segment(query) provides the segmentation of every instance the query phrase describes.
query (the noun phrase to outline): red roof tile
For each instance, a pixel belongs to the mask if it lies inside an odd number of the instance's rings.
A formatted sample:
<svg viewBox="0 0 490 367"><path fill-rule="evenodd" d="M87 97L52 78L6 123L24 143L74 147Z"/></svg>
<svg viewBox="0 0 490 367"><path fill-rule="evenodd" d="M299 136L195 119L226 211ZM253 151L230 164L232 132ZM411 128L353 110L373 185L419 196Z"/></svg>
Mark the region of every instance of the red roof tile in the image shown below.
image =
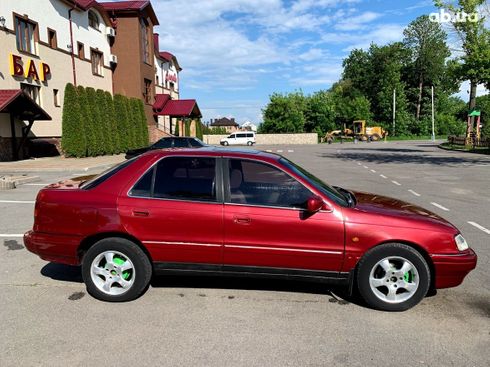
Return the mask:
<svg viewBox="0 0 490 367"><path fill-rule="evenodd" d="M200 117L202 116L198 106L194 99L187 100L169 100L165 105L159 115L164 115L176 117Z"/></svg>
<svg viewBox="0 0 490 367"><path fill-rule="evenodd" d="M153 25L159 25L159 21L149 0L143 1L128 1L106 2L98 2L98 4L104 8L108 12L117 12L122 11L120 12L131 11L137 11L141 12L148 8L148 14L152 20Z"/></svg>
<svg viewBox="0 0 490 367"><path fill-rule="evenodd" d="M16 90L0 90L0 112L12 102L16 97L22 93L22 90L18 89L14 89Z"/></svg>
<svg viewBox="0 0 490 367"><path fill-rule="evenodd" d="M169 100L170 99L170 95L166 94L157 94L155 97L155 102L153 105L153 110L157 115L160 111L161 112L165 105Z"/></svg>
<svg viewBox="0 0 490 367"><path fill-rule="evenodd" d="M171 53L167 51L161 51L163 52L159 52L159 56L165 60L170 62L171 61L173 60L178 70L179 71L183 70L182 69L178 63L177 58Z"/></svg>
<svg viewBox="0 0 490 367"><path fill-rule="evenodd" d="M75 0L76 5L77 5L84 10L86 10L93 6L95 3L96 5L96 0Z"/></svg>

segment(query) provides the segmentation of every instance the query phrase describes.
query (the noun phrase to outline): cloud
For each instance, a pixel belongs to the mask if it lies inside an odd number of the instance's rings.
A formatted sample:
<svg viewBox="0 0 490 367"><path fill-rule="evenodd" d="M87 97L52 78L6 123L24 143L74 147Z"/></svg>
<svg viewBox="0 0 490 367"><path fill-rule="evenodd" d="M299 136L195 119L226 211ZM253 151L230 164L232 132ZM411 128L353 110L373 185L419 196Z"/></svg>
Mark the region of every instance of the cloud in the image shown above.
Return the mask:
<svg viewBox="0 0 490 367"><path fill-rule="evenodd" d="M347 31L363 29L367 28L367 23L370 23L375 20L382 16L382 14L374 12L368 11L356 16L348 16L342 21L335 25L335 29L343 31Z"/></svg>

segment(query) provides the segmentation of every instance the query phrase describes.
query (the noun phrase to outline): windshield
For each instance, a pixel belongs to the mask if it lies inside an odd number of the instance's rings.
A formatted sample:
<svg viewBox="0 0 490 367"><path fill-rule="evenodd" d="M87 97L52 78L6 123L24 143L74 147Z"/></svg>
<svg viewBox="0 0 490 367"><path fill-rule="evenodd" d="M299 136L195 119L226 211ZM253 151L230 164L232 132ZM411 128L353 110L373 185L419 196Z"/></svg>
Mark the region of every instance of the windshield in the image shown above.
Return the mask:
<svg viewBox="0 0 490 367"><path fill-rule="evenodd" d="M347 207L349 206L348 202L345 197L338 191L301 167L283 157L279 158L279 162L286 166L310 183L310 184L323 193L338 204Z"/></svg>

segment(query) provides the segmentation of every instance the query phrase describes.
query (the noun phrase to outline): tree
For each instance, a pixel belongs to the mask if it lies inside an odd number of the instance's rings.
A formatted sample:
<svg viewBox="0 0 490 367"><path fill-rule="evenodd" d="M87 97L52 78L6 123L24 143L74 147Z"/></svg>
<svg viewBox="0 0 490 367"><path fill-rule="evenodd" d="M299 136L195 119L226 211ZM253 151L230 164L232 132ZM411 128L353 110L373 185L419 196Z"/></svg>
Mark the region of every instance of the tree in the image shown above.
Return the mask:
<svg viewBox="0 0 490 367"><path fill-rule="evenodd" d="M304 132L317 132L321 137L327 132L335 128L335 107L333 97L331 93L326 91L319 91L306 98L306 102L305 106L304 115L305 120L304 127Z"/></svg>
<svg viewBox="0 0 490 367"><path fill-rule="evenodd" d="M292 133L303 132L305 120L303 113L306 103L305 98L301 92L293 92L295 93L285 94L275 93L270 96L270 102L263 111L264 118L264 122L260 125L259 129L261 133Z"/></svg>
<svg viewBox="0 0 490 367"><path fill-rule="evenodd" d="M190 121L187 119L184 120L185 136L190 136Z"/></svg>
<svg viewBox="0 0 490 367"><path fill-rule="evenodd" d="M144 147L148 146L149 142L149 134L147 121L143 103L140 99L137 99L138 111L138 119L140 127L140 140L141 138L140 147Z"/></svg>
<svg viewBox="0 0 490 367"><path fill-rule="evenodd" d="M95 156L102 155L106 153L106 149L105 147L106 143L104 134L103 119L101 107L97 100L97 97L95 89L91 87L87 87L85 90L86 92L86 96L89 107L87 111L90 115L91 126L92 132L91 136L93 140L91 143L92 151L91 155Z"/></svg>
<svg viewBox="0 0 490 367"><path fill-rule="evenodd" d="M81 157L85 156L86 150L86 145L85 132L76 88L70 83L65 85L62 119L62 139L61 143L63 152L66 156L77 157Z"/></svg>
<svg viewBox="0 0 490 367"><path fill-rule="evenodd" d="M114 104L115 114L117 117L117 131L120 144L119 147L119 151L122 152L126 151L130 149L130 139L128 135L129 125L129 120L127 105L127 98L117 93L114 97Z"/></svg>
<svg viewBox="0 0 490 367"><path fill-rule="evenodd" d="M178 120L177 119L174 133L174 135L178 137L179 135L180 137L180 121Z"/></svg>
<svg viewBox="0 0 490 367"><path fill-rule="evenodd" d="M487 1L483 0L458 0L458 5L455 5L451 2L446 2L442 0L435 0L435 5L453 15L451 24L461 44L463 55L457 58L453 65L455 69L454 73L461 80L470 80L470 85L469 110L476 108L476 94L478 84L484 84L490 88L490 31L485 26L485 17L477 11ZM473 19L466 19L466 21L458 21L458 16L464 13L471 15ZM471 126L474 126L474 118L471 118L472 123ZM474 14L479 14L475 19Z"/></svg>
<svg viewBox="0 0 490 367"><path fill-rule="evenodd" d="M112 96L109 92L104 92L105 102L106 100L105 109L105 118L107 122L109 129L109 134L111 137L113 148L112 153L117 154L122 152L120 138L120 134L118 128L118 118L116 115L114 105L114 100Z"/></svg>
<svg viewBox="0 0 490 367"><path fill-rule="evenodd" d="M441 27L439 23L431 21L428 15L423 15L412 21L404 31L404 45L410 50L412 74L418 85L418 95L416 105L416 119L419 120L421 108L424 84L438 85L445 70L445 59L450 56L450 52L446 42L447 35Z"/></svg>
<svg viewBox="0 0 490 367"><path fill-rule="evenodd" d="M114 132L111 121L114 118L110 114L109 100L107 99L104 91L99 88L96 92L96 103L98 107L100 115L101 123L101 129L103 138L103 142L104 154L114 154L115 148L113 140ZM112 104L112 98L110 103Z"/></svg>
<svg viewBox="0 0 490 367"><path fill-rule="evenodd" d="M92 106L89 101L86 89L82 86L78 86L77 89L81 113L81 117L83 121L83 126L86 138L86 152L84 156L97 156L97 151L96 140L97 138L96 131L94 128L95 123L94 122L92 111Z"/></svg>

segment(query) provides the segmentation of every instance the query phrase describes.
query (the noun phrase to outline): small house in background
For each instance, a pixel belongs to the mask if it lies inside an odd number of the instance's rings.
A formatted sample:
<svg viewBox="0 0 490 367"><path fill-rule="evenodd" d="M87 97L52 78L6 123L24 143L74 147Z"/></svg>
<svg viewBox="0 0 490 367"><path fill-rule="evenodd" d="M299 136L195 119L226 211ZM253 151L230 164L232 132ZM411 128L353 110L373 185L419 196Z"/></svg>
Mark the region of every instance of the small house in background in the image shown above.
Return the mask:
<svg viewBox="0 0 490 367"><path fill-rule="evenodd" d="M209 128L213 129L218 128L225 128L226 132L229 133L239 130L239 126L237 122L236 124L235 118L230 118L222 117L224 118L215 119L211 119L209 126Z"/></svg>
<svg viewBox="0 0 490 367"><path fill-rule="evenodd" d="M241 130L257 132L257 126L251 122L249 121L245 121L241 126Z"/></svg>

